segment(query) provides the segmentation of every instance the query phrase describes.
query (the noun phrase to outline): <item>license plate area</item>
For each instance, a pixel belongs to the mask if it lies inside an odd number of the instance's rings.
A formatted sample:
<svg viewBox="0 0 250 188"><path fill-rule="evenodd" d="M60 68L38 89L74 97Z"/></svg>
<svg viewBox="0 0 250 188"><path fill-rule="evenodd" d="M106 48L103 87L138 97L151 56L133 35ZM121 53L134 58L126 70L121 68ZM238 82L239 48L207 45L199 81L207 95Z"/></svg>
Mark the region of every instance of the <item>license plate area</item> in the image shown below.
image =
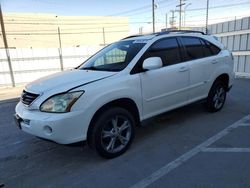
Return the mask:
<svg viewBox="0 0 250 188"><path fill-rule="evenodd" d="M21 121L23 121L21 117L20 117L16 114L15 113L14 118L15 124L17 125L20 130L21 128Z"/></svg>

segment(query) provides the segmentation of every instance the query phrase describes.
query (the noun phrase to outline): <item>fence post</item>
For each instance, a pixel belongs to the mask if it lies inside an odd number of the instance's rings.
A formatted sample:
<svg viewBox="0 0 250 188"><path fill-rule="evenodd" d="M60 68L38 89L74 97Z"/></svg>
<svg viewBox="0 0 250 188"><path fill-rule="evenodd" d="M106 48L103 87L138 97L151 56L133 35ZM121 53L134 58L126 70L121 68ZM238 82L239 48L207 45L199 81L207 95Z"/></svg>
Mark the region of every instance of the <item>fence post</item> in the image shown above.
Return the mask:
<svg viewBox="0 0 250 188"><path fill-rule="evenodd" d="M6 35L5 30L3 18L1 6L0 4L0 17L1 27L3 39L5 50L8 62L8 63L10 74L12 85L14 88L15 86L15 82L12 66L10 56L8 46Z"/></svg>
<svg viewBox="0 0 250 188"><path fill-rule="evenodd" d="M58 48L59 55L60 63L60 68L62 72L64 70L63 63L63 59L62 54L60 48Z"/></svg>
<svg viewBox="0 0 250 188"><path fill-rule="evenodd" d="M58 26L58 34L59 44L58 53L59 51L60 65L61 71L63 71L64 70L63 63L62 49L61 40L60 29Z"/></svg>
<svg viewBox="0 0 250 188"><path fill-rule="evenodd" d="M103 45L105 46L106 45L105 36L105 30L104 26L102 30L103 32Z"/></svg>

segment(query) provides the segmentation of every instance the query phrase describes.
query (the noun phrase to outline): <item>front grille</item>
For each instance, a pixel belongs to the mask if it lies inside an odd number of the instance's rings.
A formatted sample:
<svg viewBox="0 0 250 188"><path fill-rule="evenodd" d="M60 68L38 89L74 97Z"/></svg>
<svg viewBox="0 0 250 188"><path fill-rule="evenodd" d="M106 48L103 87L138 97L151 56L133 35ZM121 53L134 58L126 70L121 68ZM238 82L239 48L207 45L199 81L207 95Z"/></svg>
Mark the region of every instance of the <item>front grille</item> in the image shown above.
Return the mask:
<svg viewBox="0 0 250 188"><path fill-rule="evenodd" d="M36 94L28 92L24 90L23 91L21 97L21 102L26 105L30 105L39 95L40 94Z"/></svg>

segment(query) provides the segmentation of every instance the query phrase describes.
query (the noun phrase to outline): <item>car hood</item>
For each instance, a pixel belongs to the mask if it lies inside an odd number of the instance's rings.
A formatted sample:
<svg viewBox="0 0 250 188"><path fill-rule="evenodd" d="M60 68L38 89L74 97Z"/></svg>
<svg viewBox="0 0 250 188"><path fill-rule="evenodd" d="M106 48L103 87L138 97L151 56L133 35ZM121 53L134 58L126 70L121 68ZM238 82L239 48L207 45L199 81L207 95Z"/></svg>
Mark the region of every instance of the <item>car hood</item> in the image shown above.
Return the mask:
<svg viewBox="0 0 250 188"><path fill-rule="evenodd" d="M109 77L117 73L115 72L99 71L85 70L81 70L77 69L75 70L71 70L58 73L48 76L44 77L32 82L25 87L25 89L29 92L37 93L41 93L52 90L52 89L56 90L57 93L62 92L64 92L71 89L85 84Z"/></svg>

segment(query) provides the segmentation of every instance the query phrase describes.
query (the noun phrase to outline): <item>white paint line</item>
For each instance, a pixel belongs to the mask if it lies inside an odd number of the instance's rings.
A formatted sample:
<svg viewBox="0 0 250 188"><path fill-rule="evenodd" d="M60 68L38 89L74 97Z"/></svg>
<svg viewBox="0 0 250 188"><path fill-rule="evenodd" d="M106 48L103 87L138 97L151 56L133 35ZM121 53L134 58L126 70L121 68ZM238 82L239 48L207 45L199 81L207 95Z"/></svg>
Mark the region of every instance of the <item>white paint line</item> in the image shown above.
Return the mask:
<svg viewBox="0 0 250 188"><path fill-rule="evenodd" d="M132 186L131 188L144 188L148 186L156 181L176 168L197 154L205 148L218 140L226 135L233 129L237 127L241 124L250 119L250 115L248 115L223 130L210 138L204 142L192 149L186 153L182 155L173 161L165 165L161 168L154 172L150 175Z"/></svg>
<svg viewBox="0 0 250 188"><path fill-rule="evenodd" d="M250 126L250 123L242 123L240 124L238 125L240 126Z"/></svg>
<svg viewBox="0 0 250 188"><path fill-rule="evenodd" d="M238 78L245 78L249 79L250 77L250 73L244 72L235 72L235 77Z"/></svg>
<svg viewBox="0 0 250 188"><path fill-rule="evenodd" d="M201 151L204 152L250 152L250 148L205 148Z"/></svg>
<svg viewBox="0 0 250 188"><path fill-rule="evenodd" d="M11 143L6 145L0 146L0 148L5 148L9 146L17 145L18 144L26 142L24 141L16 141L18 142Z"/></svg>

